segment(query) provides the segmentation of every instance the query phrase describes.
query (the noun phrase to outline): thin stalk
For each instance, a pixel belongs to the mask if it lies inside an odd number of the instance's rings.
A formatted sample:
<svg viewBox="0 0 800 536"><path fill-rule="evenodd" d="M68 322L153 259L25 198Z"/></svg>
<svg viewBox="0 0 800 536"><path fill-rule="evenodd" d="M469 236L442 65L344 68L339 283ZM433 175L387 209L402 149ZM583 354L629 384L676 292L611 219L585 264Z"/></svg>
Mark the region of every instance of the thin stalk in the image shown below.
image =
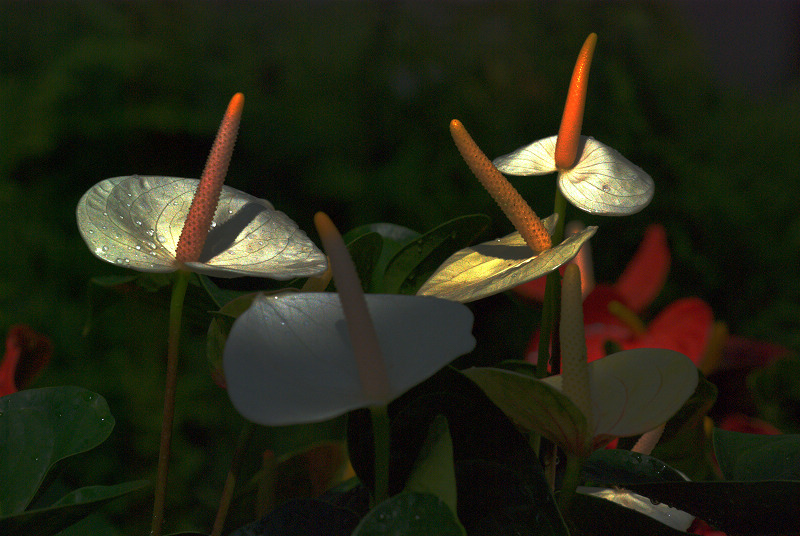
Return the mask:
<svg viewBox="0 0 800 536"><path fill-rule="evenodd" d="M161 536L163 527L169 460L175 410L175 404L181 323L184 300L191 275L189 271L179 270L173 286L170 309L167 363L159 458L154 499L153 515L150 536Z"/></svg>
<svg viewBox="0 0 800 536"><path fill-rule="evenodd" d="M374 490L372 499L373 501L372 508L389 499L389 473L390 451L390 424L388 415L387 406L382 405L369 407L372 420L373 437L375 454L374 457Z"/></svg>
<svg viewBox="0 0 800 536"><path fill-rule="evenodd" d="M233 496L237 477L243 461L246 448L251 439L255 429L254 424L248 421L244 425L241 431L232 457L231 464L224 486L219 505L216 517L210 536L221 536Z"/></svg>
<svg viewBox="0 0 800 536"><path fill-rule="evenodd" d="M580 471L582 464L582 458L578 455L566 452L566 465L558 498L558 505L560 510L564 515L568 511L580 480Z"/></svg>

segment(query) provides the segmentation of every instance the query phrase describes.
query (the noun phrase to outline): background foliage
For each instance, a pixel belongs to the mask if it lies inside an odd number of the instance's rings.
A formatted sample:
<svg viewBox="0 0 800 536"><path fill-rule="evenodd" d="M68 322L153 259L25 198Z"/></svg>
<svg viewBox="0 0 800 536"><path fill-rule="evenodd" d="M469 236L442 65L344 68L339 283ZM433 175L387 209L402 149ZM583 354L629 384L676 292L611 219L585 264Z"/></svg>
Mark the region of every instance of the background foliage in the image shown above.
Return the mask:
<svg viewBox="0 0 800 536"><path fill-rule="evenodd" d="M671 5L524 3L410 3L229 3L164 2L0 3L0 181L0 329L22 321L52 337L56 350L53 363L37 385L79 385L104 395L118 424L109 441L63 469L64 482L109 484L153 476L157 451L166 332L166 294L118 295L89 322L88 280L93 276L124 273L93 258L78 236L73 210L84 191L103 178L133 174L198 176L227 101L238 90L246 95L245 113L227 184L272 201L313 236L312 215L324 209L343 230L374 221L390 221L422 232L462 214L485 212L494 220L484 239L509 233L511 228L459 159L446 130L450 118L461 119L488 155L497 156L556 132L575 55L590 31L599 34L583 131L614 147L655 177L657 192L651 207L631 218L583 218L601 227L593 242L598 281L615 281L650 222L664 223L674 252L671 278L652 311L679 297L697 295L708 301L732 332L800 349L800 222L795 195L800 165L800 92L796 73L771 91L755 94L720 85L698 39ZM210 320L200 310L187 321L170 500L172 531L209 526L241 421L208 373L203 336ZM535 322L536 308L500 296L476 304L477 362L520 356ZM150 508L150 496L112 504L101 521L127 534L144 533ZM514 181L539 215L551 213L554 180L521 178ZM229 283L238 288L263 289L269 282L245 280Z"/></svg>

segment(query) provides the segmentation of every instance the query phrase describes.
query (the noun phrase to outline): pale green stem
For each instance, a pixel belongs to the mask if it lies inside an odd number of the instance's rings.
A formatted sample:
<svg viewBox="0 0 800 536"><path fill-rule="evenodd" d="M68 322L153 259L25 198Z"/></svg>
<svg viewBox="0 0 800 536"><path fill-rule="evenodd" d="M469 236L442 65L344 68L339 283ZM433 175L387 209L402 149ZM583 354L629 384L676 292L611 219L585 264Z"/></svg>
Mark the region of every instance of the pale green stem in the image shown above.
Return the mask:
<svg viewBox="0 0 800 536"><path fill-rule="evenodd" d="M151 536L161 536L163 526L170 451L175 410L175 405L181 323L184 300L191 274L189 271L179 270L173 288L170 307L167 364L159 457L154 500L154 505L151 532Z"/></svg>
<svg viewBox="0 0 800 536"><path fill-rule="evenodd" d="M390 423L388 415L387 406L383 405L370 407L375 455L374 456L374 489L372 499L372 508L389 499L389 476L390 454Z"/></svg>
<svg viewBox="0 0 800 536"><path fill-rule="evenodd" d="M582 466L583 459L579 455L565 451L566 459L566 465L562 481L562 486L558 498L558 505L562 514L566 515L580 481L580 470Z"/></svg>
<svg viewBox="0 0 800 536"><path fill-rule="evenodd" d="M227 516L232 499L238 474L243 460L245 450L252 436L255 429L254 424L248 421L244 425L238 439L237 444L232 457L231 464L222 493L214 525L210 536L220 536L224 527Z"/></svg>

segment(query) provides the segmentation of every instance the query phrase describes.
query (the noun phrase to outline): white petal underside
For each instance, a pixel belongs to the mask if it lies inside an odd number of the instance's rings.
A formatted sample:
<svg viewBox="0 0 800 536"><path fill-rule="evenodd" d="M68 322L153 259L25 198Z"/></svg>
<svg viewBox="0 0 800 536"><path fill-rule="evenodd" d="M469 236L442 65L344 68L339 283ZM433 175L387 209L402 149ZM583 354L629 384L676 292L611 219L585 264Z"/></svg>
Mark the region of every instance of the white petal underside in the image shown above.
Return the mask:
<svg viewBox="0 0 800 536"><path fill-rule="evenodd" d="M648 205L654 195L654 184L652 178L640 168L632 163L614 149L587 136L582 136L578 162L572 169L559 171L559 188L567 200L578 208L592 214L615 216L629 215L640 211ZM521 176L548 174L556 171L554 156L557 135L535 142L494 160L495 166L503 173Z"/></svg>
<svg viewBox="0 0 800 536"><path fill-rule="evenodd" d="M374 323L387 369L391 389L390 400L371 400L363 394L339 298L335 293L299 293L274 297L260 297L234 324L225 347L224 367L228 393L236 409L249 420L266 425L280 425L327 420L356 408L386 403L428 378L455 358L472 350L475 341L471 334L473 317L469 309L461 304L435 298L398 295L366 295L367 305Z"/></svg>
<svg viewBox="0 0 800 536"><path fill-rule="evenodd" d="M171 272L180 268L175 260L175 250L199 180L194 179L134 175L107 179L97 184L82 197L77 208L77 219L80 232L94 254L102 260L144 272ZM233 277L243 275L288 279L321 273L326 267L325 256L293 221L266 201L223 185L219 203L200 262L187 263L186 267L197 272L220 277Z"/></svg>
<svg viewBox="0 0 800 536"><path fill-rule="evenodd" d="M468 247L453 254L439 268L418 290L417 295L434 296L464 303L472 301L505 291L549 273L575 257L581 247L597 230L597 226L590 226L578 233L570 236L560 244L536 255L532 255L532 251L517 231L502 238ZM555 224L555 216L551 216L542 221L551 235Z"/></svg>
<svg viewBox="0 0 800 536"><path fill-rule="evenodd" d="M696 367L689 358L678 352L662 349L643 348L619 352L589 363L594 425L594 436L605 435L626 437L644 433L664 423L678 411L695 390L698 380ZM562 378L559 374L542 380L561 391Z"/></svg>

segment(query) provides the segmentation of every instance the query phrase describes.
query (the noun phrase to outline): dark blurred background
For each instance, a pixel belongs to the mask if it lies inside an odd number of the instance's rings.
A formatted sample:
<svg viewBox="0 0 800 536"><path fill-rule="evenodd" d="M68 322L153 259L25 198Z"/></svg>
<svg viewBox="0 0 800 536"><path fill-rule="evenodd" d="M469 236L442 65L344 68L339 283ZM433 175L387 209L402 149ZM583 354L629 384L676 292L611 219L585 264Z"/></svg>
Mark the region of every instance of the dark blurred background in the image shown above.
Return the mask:
<svg viewBox="0 0 800 536"><path fill-rule="evenodd" d="M695 295L707 300L733 333L800 348L800 213L797 196L800 180L800 2L573 3L415 2L410 3L266 2L2 2L0 10L0 329L23 321L54 339L55 359L37 385L77 384L105 395L119 424L109 442L63 473L69 485L107 484L153 476L159 427L166 327L164 301L119 297L90 320L89 280L93 276L125 273L94 258L78 236L74 213L79 196L102 178L134 174L198 177L228 99L239 90L247 96L242 125L227 184L267 199L298 222L316 240L311 221L315 211L327 211L341 229L386 220L423 232L458 215L483 212L494 218L485 240L512 230L463 163L448 137L447 122L459 117L490 158L557 132L568 82L578 50L589 32L599 33L583 131L612 146L654 176L657 196L645 211L628 218L586 217L573 208L567 216L601 226L593 242L597 280L615 281L650 222L665 224L673 251L672 275L650 314L676 298ZM223 391L210 382L203 337L209 317L188 322L184 351L169 530L208 529L240 424ZM502 296L476 308L481 351L498 357L519 357L535 321L536 310ZM149 496L111 506L100 522L108 534L144 532L151 502ZM513 180L538 214L551 213L555 176ZM263 282L236 283L258 289Z"/></svg>

